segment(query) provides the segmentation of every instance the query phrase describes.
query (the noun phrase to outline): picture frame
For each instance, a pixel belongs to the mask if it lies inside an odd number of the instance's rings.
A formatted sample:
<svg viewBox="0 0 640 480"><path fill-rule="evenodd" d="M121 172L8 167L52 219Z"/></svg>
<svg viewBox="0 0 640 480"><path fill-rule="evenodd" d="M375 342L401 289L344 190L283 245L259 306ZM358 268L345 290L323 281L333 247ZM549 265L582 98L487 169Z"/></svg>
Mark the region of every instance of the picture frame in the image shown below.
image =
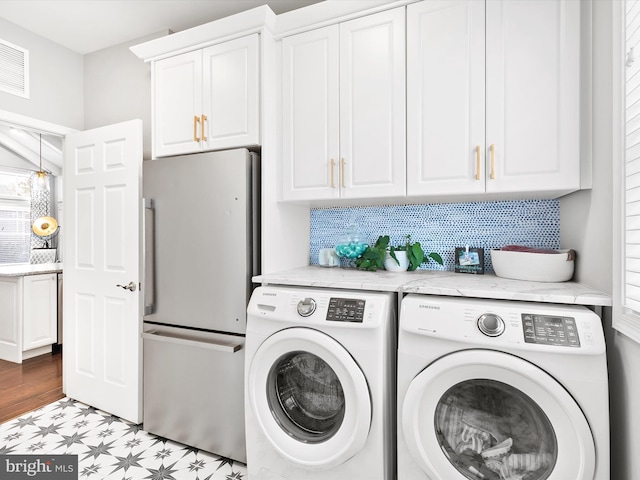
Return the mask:
<svg viewBox="0 0 640 480"><path fill-rule="evenodd" d="M455 263L454 270L458 273L484 274L484 250L481 248L471 248L467 247L459 247L455 248Z"/></svg>

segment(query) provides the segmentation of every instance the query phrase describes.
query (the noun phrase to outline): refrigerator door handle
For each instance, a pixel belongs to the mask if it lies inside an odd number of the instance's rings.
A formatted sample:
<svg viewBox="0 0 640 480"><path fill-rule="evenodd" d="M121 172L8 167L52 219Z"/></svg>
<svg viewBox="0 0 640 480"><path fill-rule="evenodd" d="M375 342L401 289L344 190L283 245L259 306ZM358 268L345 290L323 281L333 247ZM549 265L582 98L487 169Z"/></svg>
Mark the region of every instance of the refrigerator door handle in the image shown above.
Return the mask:
<svg viewBox="0 0 640 480"><path fill-rule="evenodd" d="M229 353L234 353L240 350L244 341L244 337L239 338L238 343L229 343L231 342L220 343L209 340L205 341L201 340L194 340L172 336L152 330L151 331L142 333L142 338L153 341L157 341L165 343L170 343L192 347L203 348Z"/></svg>
<svg viewBox="0 0 640 480"><path fill-rule="evenodd" d="M144 268L142 285L144 290L144 315L148 315L154 313L155 309L155 257L154 253L155 241L155 213L152 199L143 199L144 206L143 223L144 221L143 242L143 250L142 255Z"/></svg>

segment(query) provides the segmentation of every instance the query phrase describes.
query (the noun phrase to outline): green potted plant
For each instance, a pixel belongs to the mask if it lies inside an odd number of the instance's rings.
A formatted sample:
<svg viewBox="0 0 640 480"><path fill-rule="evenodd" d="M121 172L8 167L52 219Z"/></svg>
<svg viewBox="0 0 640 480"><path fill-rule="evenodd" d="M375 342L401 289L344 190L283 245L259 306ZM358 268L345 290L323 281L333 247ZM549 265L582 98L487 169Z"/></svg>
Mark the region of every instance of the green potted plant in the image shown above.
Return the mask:
<svg viewBox="0 0 640 480"><path fill-rule="evenodd" d="M390 239L389 235L379 236L374 246L368 246L361 256L355 260L356 267L363 270L374 271L384 268L391 271L403 271L407 270L412 271L416 270L421 264L432 260L443 266L443 261L440 255L434 252L426 254L419 242L411 242L410 234L406 236L406 243L394 246L389 246Z"/></svg>
<svg viewBox="0 0 640 480"><path fill-rule="evenodd" d="M384 262L388 246L390 239L388 235L383 236L379 236L376 242L373 246L367 246L367 247L360 257L355 260L355 264L358 269L373 271L384 268Z"/></svg>

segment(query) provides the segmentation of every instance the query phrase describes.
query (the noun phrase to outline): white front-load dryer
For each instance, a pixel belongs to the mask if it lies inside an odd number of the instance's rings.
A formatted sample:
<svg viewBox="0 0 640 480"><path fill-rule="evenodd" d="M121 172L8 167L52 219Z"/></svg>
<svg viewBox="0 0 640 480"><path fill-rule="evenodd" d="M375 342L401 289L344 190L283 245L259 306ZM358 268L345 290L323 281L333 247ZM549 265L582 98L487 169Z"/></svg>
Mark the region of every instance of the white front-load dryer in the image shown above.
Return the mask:
<svg viewBox="0 0 640 480"><path fill-rule="evenodd" d="M263 286L255 289L248 306L245 372L245 408L248 476L250 480L392 480L395 475L395 361L396 335L395 294L356 291Z"/></svg>
<svg viewBox="0 0 640 480"><path fill-rule="evenodd" d="M521 302L432 296L409 295L402 299L398 338L398 480L609 480L609 462L608 383L604 336L600 318L586 307Z"/></svg>

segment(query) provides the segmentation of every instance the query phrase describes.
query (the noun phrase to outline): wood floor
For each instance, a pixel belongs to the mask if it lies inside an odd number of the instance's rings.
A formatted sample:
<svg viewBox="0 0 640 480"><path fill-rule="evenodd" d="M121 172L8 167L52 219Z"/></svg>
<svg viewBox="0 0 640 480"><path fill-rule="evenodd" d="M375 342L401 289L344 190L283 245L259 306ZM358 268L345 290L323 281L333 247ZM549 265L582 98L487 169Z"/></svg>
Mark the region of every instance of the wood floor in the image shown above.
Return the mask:
<svg viewBox="0 0 640 480"><path fill-rule="evenodd" d="M62 390L62 351L55 353L47 354L29 359L20 364L0 360L0 424L4 422L45 405L53 402L64 397Z"/></svg>

